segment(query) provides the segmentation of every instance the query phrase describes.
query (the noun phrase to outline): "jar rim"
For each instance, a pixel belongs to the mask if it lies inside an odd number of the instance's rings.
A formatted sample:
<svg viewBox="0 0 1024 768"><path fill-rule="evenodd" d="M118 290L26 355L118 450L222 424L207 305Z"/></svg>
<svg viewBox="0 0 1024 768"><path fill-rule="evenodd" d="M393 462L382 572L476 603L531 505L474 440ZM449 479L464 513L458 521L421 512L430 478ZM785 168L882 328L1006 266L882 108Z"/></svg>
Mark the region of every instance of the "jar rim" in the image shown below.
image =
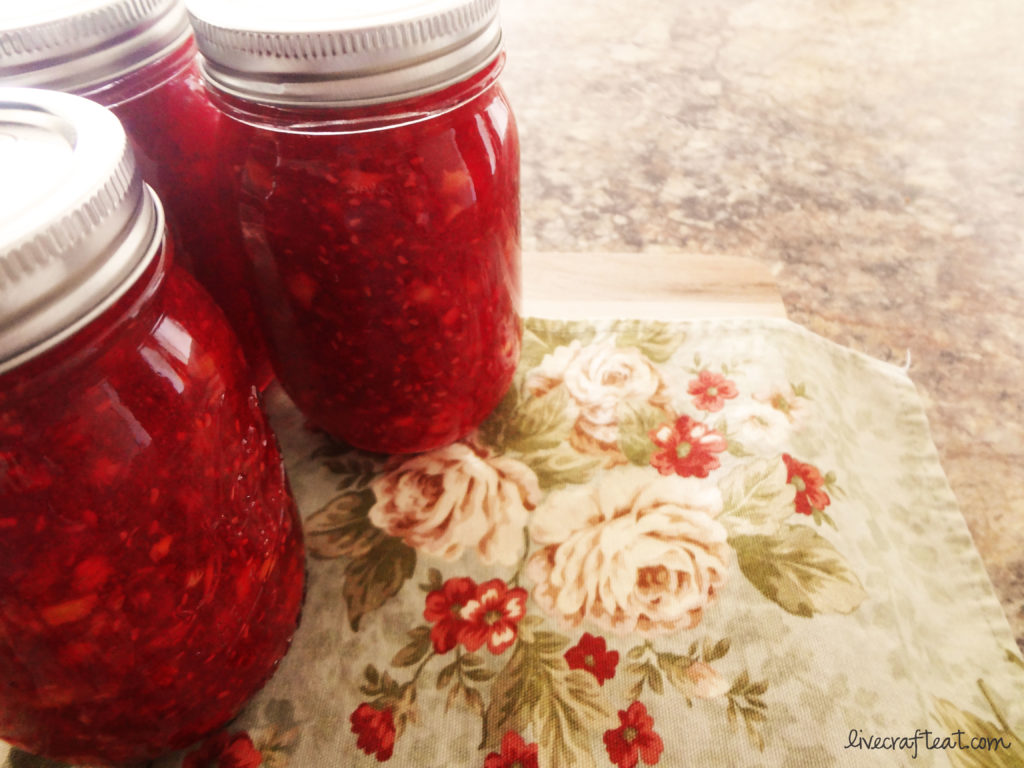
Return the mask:
<svg viewBox="0 0 1024 768"><path fill-rule="evenodd" d="M44 351L102 311L127 290L138 270L151 260L162 234L163 212L155 195L142 181L124 130L112 112L84 98L58 92L0 87L0 151L9 174L4 183L23 199L11 197L0 216L0 373Z"/></svg>
<svg viewBox="0 0 1024 768"><path fill-rule="evenodd" d="M5 86L40 87L73 92L87 90L124 76L162 58L182 45L191 35L186 10L180 0L103 0L84 4L68 0L64 7L53 8L44 4L39 11L5 15L0 12L0 80Z"/></svg>
<svg viewBox="0 0 1024 768"><path fill-rule="evenodd" d="M456 84L441 90L414 94L400 101L363 104L271 104L254 101L220 89L216 84L207 79L208 93L211 100L224 115L237 122L259 129L282 133L316 136L330 135L341 136L378 132L402 128L437 118L462 107L496 86L504 65L504 55L500 50L497 56ZM206 78L204 63L200 61L200 72Z"/></svg>
<svg viewBox="0 0 1024 768"><path fill-rule="evenodd" d="M376 15L327 8L320 0L311 0L318 12L294 22L292 3L257 3L255 13L249 3L228 3L211 0L188 0L188 9L207 80L219 89L241 99L281 106L351 106L393 102L443 89L475 74L496 58L501 50L501 31L496 0L397 0L392 9Z"/></svg>
<svg viewBox="0 0 1024 768"><path fill-rule="evenodd" d="M32 371L31 376L37 375L38 371L46 370L48 375L63 375L68 366L75 366L94 355L96 351L104 348L112 336L112 326L105 326L98 335L91 337L87 348L77 350L69 356L61 354L59 365L54 365L46 356L70 341L98 321L134 290L141 291L116 317L121 318L134 316L140 307L150 300L159 286L163 285L168 267L173 263L168 251L168 240L163 228L165 224L164 212L158 198L153 197L158 207L157 213L160 236L153 239L143 257L112 293L86 314L48 338L14 358L0 361L0 382L6 374L19 373L24 369ZM38 362L45 367L37 369L31 368ZM154 276L147 279L147 274L152 271Z"/></svg>

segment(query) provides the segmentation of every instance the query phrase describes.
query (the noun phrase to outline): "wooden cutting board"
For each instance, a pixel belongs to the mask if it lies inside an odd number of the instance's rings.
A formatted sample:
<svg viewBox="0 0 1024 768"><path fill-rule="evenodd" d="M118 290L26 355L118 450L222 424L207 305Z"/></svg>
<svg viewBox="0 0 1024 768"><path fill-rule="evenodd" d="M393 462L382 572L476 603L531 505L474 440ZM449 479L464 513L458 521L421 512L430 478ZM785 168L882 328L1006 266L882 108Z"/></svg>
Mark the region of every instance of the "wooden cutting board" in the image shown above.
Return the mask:
<svg viewBox="0 0 1024 768"><path fill-rule="evenodd" d="M528 316L567 319L631 318L672 320L722 316L786 317L785 308L769 268L763 263L742 257L668 252L625 253L617 252L528 252L523 254L524 315Z"/></svg>

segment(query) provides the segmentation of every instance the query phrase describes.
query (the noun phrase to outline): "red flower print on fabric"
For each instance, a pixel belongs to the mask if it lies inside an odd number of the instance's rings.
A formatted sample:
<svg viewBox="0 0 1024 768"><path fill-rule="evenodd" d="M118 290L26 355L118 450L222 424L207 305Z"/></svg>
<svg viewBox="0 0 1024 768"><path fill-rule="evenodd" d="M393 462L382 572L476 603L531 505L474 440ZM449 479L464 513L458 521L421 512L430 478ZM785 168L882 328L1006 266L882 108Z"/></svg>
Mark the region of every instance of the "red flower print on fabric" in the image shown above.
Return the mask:
<svg viewBox="0 0 1024 768"><path fill-rule="evenodd" d="M641 758L646 765L654 765L658 763L664 747L661 737L653 730L654 720L648 714L645 706L639 702L633 702L627 710L617 712L621 724L618 728L606 731L603 738L610 760L620 768L635 768Z"/></svg>
<svg viewBox="0 0 1024 768"><path fill-rule="evenodd" d="M674 425L666 424L651 431L648 435L659 449L651 456L650 463L663 475L677 474L683 477L707 478L709 472L720 467L720 460L715 454L725 451L728 446L725 437L710 427L683 414L678 418Z"/></svg>
<svg viewBox="0 0 1024 768"><path fill-rule="evenodd" d="M429 592L423 616L432 623L431 638L435 651L440 654L446 653L461 643L469 652L475 652L486 644L491 653L497 655L503 652L515 642L517 635L517 625L526 613L527 590L519 587L511 589L499 578L477 585L471 578L462 577L447 580L440 589Z"/></svg>
<svg viewBox="0 0 1024 768"><path fill-rule="evenodd" d="M819 470L812 465L800 462L788 454L783 454L783 460L787 469L787 482L795 486L796 490L795 500L796 512L805 515L812 515L816 510L821 511L830 504L831 500L824 488L825 482Z"/></svg>
<svg viewBox="0 0 1024 768"><path fill-rule="evenodd" d="M464 577L447 580L441 589L430 592L427 596L424 618L433 624L430 635L435 651L440 654L447 653L458 645L460 636L466 624L462 616L463 607L476 597L477 585L472 579Z"/></svg>
<svg viewBox="0 0 1024 768"><path fill-rule="evenodd" d="M585 633L577 644L563 654L570 669L582 669L591 673L602 687L605 681L613 678L619 658L619 653L614 650L607 650L605 638Z"/></svg>
<svg viewBox="0 0 1024 768"><path fill-rule="evenodd" d="M351 728L352 732L358 735L357 747L369 755L375 755L377 761L382 762L389 760L392 754L396 736L396 732L391 709L387 708L379 710L367 703L362 703L350 716Z"/></svg>
<svg viewBox="0 0 1024 768"><path fill-rule="evenodd" d="M459 635L459 642L470 652L476 651L486 643L489 651L496 655L502 653L515 642L517 635L517 625L526 612L527 591L519 586L510 590L504 581L493 579L478 586L474 598L465 604L460 613L466 622Z"/></svg>
<svg viewBox="0 0 1024 768"><path fill-rule="evenodd" d="M484 768L538 768L538 743L527 744L521 736L514 731L508 731L502 739L500 754L492 752L488 754L485 760Z"/></svg>
<svg viewBox="0 0 1024 768"><path fill-rule="evenodd" d="M257 768L263 761L262 753L256 749L248 734L244 732L238 732L232 735L222 731L206 740L198 749L185 756L181 768Z"/></svg>
<svg viewBox="0 0 1024 768"><path fill-rule="evenodd" d="M715 412L720 411L723 407L726 399L732 399L738 397L738 391L733 381L720 374L705 369L699 372L698 377L690 382L688 386L688 393L693 396L693 405L702 411Z"/></svg>

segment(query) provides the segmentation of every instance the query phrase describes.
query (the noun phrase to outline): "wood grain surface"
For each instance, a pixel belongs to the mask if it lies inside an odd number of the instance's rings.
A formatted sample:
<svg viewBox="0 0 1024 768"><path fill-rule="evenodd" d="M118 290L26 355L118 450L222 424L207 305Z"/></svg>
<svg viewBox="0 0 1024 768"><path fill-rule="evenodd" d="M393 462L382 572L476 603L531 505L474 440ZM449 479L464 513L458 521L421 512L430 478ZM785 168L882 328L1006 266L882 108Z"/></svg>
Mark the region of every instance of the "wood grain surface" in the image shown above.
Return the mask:
<svg viewBox="0 0 1024 768"><path fill-rule="evenodd" d="M571 319L634 318L672 320L719 316L786 317L786 312L778 289L768 267L763 263L742 257L671 252L624 253L599 252L528 252L523 254L524 314L528 316Z"/></svg>

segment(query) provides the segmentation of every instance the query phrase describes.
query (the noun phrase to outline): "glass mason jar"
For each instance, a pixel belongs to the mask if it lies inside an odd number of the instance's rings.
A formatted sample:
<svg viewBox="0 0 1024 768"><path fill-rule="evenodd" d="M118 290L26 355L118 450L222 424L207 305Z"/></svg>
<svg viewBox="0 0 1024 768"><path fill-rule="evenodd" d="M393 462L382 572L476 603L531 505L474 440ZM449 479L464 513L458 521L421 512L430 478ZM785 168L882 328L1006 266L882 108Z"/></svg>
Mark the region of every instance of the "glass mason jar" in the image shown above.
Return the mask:
<svg viewBox="0 0 1024 768"><path fill-rule="evenodd" d="M233 324L261 389L273 376L248 290L240 233L227 206L226 188L216 170L214 151L216 130L224 117L210 102L198 72L195 44L182 0L50 0L44 3L5 3L0 12L0 85L54 89L82 95L111 109L128 132L143 179L155 189L165 207L169 231L178 247L176 259L207 288Z"/></svg>
<svg viewBox="0 0 1024 768"><path fill-rule="evenodd" d="M277 378L311 423L359 449L391 453L424 451L459 439L478 425L503 397L515 371L521 342L520 294L519 149L513 114L497 79L503 66L496 0L392 0L367 8L320 0L233 2L198 0L189 3L204 75L218 104L233 120L223 128L221 156L236 176L239 213L265 333Z"/></svg>
<svg viewBox="0 0 1024 768"><path fill-rule="evenodd" d="M204 290L171 261L171 241L165 238L160 203L138 174L124 133L113 114L89 101L58 92L0 88L0 409L0 737L31 752L76 764L133 763L185 746L229 721L272 674L296 628L304 587L304 558L300 526L277 447L234 334Z"/></svg>

